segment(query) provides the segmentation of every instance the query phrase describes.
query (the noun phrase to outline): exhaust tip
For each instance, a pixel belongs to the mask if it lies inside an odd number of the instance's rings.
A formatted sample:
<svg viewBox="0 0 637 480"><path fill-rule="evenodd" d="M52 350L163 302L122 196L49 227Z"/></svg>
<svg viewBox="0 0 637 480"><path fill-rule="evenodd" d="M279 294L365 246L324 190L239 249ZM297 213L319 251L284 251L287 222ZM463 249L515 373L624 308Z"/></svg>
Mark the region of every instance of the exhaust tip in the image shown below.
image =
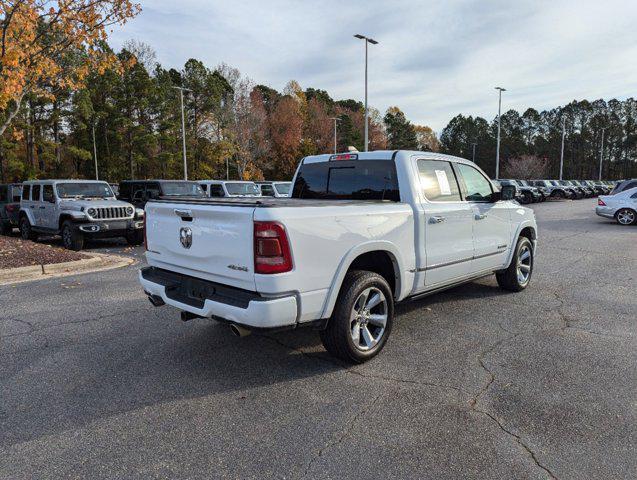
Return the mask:
<svg viewBox="0 0 637 480"><path fill-rule="evenodd" d="M165 303L162 298L156 295L152 295L148 294L148 299L153 306L158 307L165 305Z"/></svg>
<svg viewBox="0 0 637 480"><path fill-rule="evenodd" d="M245 328L235 324L230 324L230 328L233 334L238 337L244 337L251 334L251 331Z"/></svg>

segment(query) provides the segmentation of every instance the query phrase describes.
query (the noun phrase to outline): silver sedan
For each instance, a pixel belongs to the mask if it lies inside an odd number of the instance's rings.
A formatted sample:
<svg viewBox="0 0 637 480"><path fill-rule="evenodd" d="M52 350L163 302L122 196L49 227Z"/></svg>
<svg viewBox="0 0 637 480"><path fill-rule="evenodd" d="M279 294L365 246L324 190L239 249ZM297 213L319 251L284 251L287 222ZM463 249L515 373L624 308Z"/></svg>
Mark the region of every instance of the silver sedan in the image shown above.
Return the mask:
<svg viewBox="0 0 637 480"><path fill-rule="evenodd" d="M610 218L614 218L620 225L629 225L637 223L637 187L635 187L613 195L602 195L598 197L598 204L596 208L596 214L603 217Z"/></svg>

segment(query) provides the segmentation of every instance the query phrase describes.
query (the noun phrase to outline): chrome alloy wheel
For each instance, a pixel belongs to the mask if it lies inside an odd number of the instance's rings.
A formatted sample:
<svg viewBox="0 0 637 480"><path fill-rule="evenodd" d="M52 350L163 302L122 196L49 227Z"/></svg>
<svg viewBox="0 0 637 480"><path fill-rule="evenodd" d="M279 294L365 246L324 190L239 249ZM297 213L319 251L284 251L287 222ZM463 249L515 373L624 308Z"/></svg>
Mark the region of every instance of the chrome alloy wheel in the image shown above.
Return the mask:
<svg viewBox="0 0 637 480"><path fill-rule="evenodd" d="M351 337L355 347L362 351L368 351L378 344L384 334L388 317L388 306L386 298L381 290L375 287L371 287L366 289L362 292L354 303L350 319L350 325Z"/></svg>
<svg viewBox="0 0 637 480"><path fill-rule="evenodd" d="M528 244L521 247L518 254L517 263L517 276L519 284L523 286L527 284L529 280L531 274L532 264L532 255L531 248Z"/></svg>
<svg viewBox="0 0 637 480"><path fill-rule="evenodd" d="M635 220L635 213L632 211L628 209L621 209L617 214L617 220L620 224L624 225L628 225L632 224Z"/></svg>

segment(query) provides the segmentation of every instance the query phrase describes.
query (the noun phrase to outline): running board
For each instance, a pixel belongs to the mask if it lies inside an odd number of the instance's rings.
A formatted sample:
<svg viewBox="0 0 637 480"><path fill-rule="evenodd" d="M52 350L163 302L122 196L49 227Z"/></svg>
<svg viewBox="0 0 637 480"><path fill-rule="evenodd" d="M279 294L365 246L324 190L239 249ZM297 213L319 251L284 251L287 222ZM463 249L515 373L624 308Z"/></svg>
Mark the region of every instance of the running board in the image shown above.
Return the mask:
<svg viewBox="0 0 637 480"><path fill-rule="evenodd" d="M495 273L494 271L487 271L464 279L450 284L434 288L430 290L413 295L407 297L399 302L397 303L401 303L420 299L430 295L438 293L461 285L467 283L489 276Z"/></svg>

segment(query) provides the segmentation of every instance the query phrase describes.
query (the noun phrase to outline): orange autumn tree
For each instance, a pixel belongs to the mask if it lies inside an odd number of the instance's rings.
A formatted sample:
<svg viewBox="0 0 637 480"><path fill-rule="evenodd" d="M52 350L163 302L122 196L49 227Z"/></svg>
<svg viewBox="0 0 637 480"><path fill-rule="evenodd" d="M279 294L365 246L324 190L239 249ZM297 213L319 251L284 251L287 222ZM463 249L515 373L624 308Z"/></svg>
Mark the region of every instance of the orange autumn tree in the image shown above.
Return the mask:
<svg viewBox="0 0 637 480"><path fill-rule="evenodd" d="M19 111L24 97L30 94L50 97L52 87L76 89L82 87L87 76L92 69L102 71L112 63L114 57L99 47L101 42L106 40L109 27L118 24L122 24L139 13L141 6L128 0L0 0L0 134L1 136ZM66 53L71 50L82 51L81 61L68 63Z"/></svg>

